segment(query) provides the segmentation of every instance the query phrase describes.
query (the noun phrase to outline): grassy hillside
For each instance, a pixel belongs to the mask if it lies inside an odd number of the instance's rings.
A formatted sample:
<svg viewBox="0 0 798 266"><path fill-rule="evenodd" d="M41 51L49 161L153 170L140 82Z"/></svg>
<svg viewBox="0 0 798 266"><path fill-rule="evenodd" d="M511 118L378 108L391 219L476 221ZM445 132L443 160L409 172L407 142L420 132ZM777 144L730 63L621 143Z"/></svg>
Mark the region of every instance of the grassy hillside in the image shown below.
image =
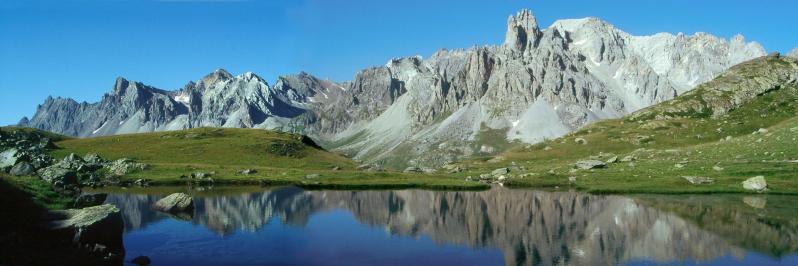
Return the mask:
<svg viewBox="0 0 798 266"><path fill-rule="evenodd" d="M486 187L481 184L468 183L458 178L432 175L417 175L392 172L365 172L356 170L356 162L340 155L323 150L309 140L299 135L259 129L198 128L188 130L121 135L81 139L67 139L55 143L60 148L52 153L57 158L61 158L71 153L82 155L89 153L96 153L106 159L130 158L151 166L147 170L130 174L123 179L131 180L146 178L157 184L184 183L189 181L186 177L195 172L213 173L214 182L237 183L295 184L304 186L381 187L473 188ZM250 175L241 175L237 172L244 169L255 169L258 173ZM312 178L305 177L316 174L320 176Z"/></svg>
<svg viewBox="0 0 798 266"><path fill-rule="evenodd" d="M779 57L762 57L734 67L724 74L692 91L674 99L637 112L623 119L600 121L561 138L512 150L491 161L475 161L464 163L471 170L459 176L474 176L501 167L512 167L514 171L508 183L515 186L545 186L583 189L600 193L623 192L697 193L724 192L743 192L741 181L759 175L765 176L770 187L770 193L798 193L798 106L798 86L795 81L798 71L798 63L795 59ZM574 163L580 160L595 159L606 161L617 155L619 162L608 164L606 169L574 170ZM716 179L713 184L693 185L688 183L682 176L702 176ZM637 158L630 162L620 162L626 156Z"/></svg>

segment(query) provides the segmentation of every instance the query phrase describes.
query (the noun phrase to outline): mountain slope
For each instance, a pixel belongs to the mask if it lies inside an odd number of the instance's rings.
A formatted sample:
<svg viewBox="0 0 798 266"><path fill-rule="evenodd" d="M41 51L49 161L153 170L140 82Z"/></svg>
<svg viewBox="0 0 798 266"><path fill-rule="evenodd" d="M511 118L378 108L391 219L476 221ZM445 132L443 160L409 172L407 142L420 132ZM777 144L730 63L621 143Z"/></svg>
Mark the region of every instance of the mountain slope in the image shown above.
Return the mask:
<svg viewBox="0 0 798 266"><path fill-rule="evenodd" d="M794 148L798 135L798 59L789 57L767 56L755 59L735 66L718 77L676 98L636 112L622 119L600 121L560 138L510 151L488 162L471 162L461 166L472 170L459 175L465 176L488 172L498 167L512 167L511 176L508 183L514 185L532 185L571 186L599 192L743 192L741 181L759 175L765 176L771 193L794 193L797 180L793 174L798 170L798 152ZM579 170L574 166L577 161L590 159L610 161L605 169ZM682 176L700 176L715 179L713 184L691 185Z"/></svg>
<svg viewBox="0 0 798 266"><path fill-rule="evenodd" d="M352 81L340 83L319 79L307 73L280 77L273 87L252 72L237 76L218 70L178 91L165 91L119 78L113 91L94 104L78 103L69 99L47 99L31 120L23 119L20 124L69 135L81 137L192 128L205 126L279 129L309 135L326 148L349 155L357 160L399 167L407 165L434 166L464 158L495 154L519 142L534 143L561 136L594 121L619 117L650 105L667 100L715 76L732 65L764 54L762 47L754 42L746 43L740 35L729 41L702 32L691 36L664 34L640 37L628 34L603 21L593 18L557 21L547 28L540 28L531 11L524 10L508 18L505 41L502 45L438 51L429 58L413 57L392 59L384 66L370 68L358 72Z"/></svg>

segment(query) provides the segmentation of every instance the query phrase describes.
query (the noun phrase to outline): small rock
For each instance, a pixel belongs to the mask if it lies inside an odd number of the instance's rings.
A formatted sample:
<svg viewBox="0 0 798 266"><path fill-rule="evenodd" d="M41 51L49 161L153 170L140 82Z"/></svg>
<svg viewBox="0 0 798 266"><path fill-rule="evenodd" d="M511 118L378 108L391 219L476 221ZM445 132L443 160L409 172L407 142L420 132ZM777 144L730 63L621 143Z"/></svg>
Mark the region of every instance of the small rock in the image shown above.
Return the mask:
<svg viewBox="0 0 798 266"><path fill-rule="evenodd" d="M330 170L337 171L341 170L341 167L339 166L335 166Z"/></svg>
<svg viewBox="0 0 798 266"><path fill-rule="evenodd" d="M480 152L483 153L494 153L496 149L491 146L486 145L482 145L480 148Z"/></svg>
<svg viewBox="0 0 798 266"><path fill-rule="evenodd" d="M618 160L618 156L614 156L612 157L607 160L606 159L606 163L610 164L612 163L616 163Z"/></svg>
<svg viewBox="0 0 798 266"><path fill-rule="evenodd" d="M583 161L579 161L574 165L579 169L585 169L583 170L592 169L606 168L606 163L598 160L581 160Z"/></svg>
<svg viewBox="0 0 798 266"><path fill-rule="evenodd" d="M245 169L237 172L239 173L237 174L244 175L249 175L256 174L257 172L257 170L253 169Z"/></svg>
<svg viewBox="0 0 798 266"><path fill-rule="evenodd" d="M744 189L753 191L762 192L768 189L767 184L765 179L764 176L757 176L748 179L742 182L743 186Z"/></svg>
<svg viewBox="0 0 798 266"><path fill-rule="evenodd" d="M479 177L480 180L488 180L493 179L493 175L489 174L481 174Z"/></svg>
<svg viewBox="0 0 798 266"><path fill-rule="evenodd" d="M552 150L552 147L548 146L547 146L543 149L546 151Z"/></svg>
<svg viewBox="0 0 798 266"><path fill-rule="evenodd" d="M201 172L195 172L191 174L191 178L198 179L202 179L209 178L211 175L211 173Z"/></svg>
<svg viewBox="0 0 798 266"><path fill-rule="evenodd" d="M570 181L568 182L575 183L577 181L577 177L575 176L569 176L568 180Z"/></svg>
<svg viewBox="0 0 798 266"><path fill-rule="evenodd" d="M305 179L316 179L320 177L320 174L309 174L305 176Z"/></svg>
<svg viewBox="0 0 798 266"><path fill-rule="evenodd" d="M710 184L714 182L714 179L708 177L694 176L683 176L683 178L687 180L689 183L697 185L704 184Z"/></svg>
<svg viewBox="0 0 798 266"><path fill-rule="evenodd" d="M174 213L187 212L193 210L194 206L192 197L184 193L173 193L157 201L154 206L154 209L160 211L170 213Z"/></svg>
<svg viewBox="0 0 798 266"><path fill-rule="evenodd" d="M502 182L508 179L508 177L504 175L500 175L497 179L497 181Z"/></svg>
<svg viewBox="0 0 798 266"><path fill-rule="evenodd" d="M716 171L723 171L724 169L725 168L715 165L717 166L713 166L713 170Z"/></svg>
<svg viewBox="0 0 798 266"><path fill-rule="evenodd" d="M686 166L680 163L678 163L673 166L676 168L683 168Z"/></svg>
<svg viewBox="0 0 798 266"><path fill-rule="evenodd" d="M577 138L573 141L578 144L585 145L588 143L584 138Z"/></svg>
<svg viewBox="0 0 798 266"><path fill-rule="evenodd" d="M131 263L141 266L147 266L151 264L151 261L149 257L145 256L139 256L131 260Z"/></svg>
<svg viewBox="0 0 798 266"><path fill-rule="evenodd" d="M631 162L636 160L637 158L635 156L629 155L621 159L621 162Z"/></svg>
<svg viewBox="0 0 798 266"><path fill-rule="evenodd" d="M762 128L758 129L755 133L754 131L754 134L767 134L769 131L768 130L764 128Z"/></svg>

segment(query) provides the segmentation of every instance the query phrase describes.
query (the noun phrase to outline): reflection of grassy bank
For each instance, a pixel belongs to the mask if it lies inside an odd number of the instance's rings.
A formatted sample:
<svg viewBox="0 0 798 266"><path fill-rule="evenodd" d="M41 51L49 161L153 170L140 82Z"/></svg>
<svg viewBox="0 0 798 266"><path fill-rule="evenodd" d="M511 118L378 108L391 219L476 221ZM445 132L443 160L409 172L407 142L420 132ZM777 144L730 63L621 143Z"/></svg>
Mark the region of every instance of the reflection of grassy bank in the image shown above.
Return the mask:
<svg viewBox="0 0 798 266"><path fill-rule="evenodd" d="M60 196L35 178L13 178L0 174L0 224L0 264L7 265L102 265L107 264L71 244L71 239L65 239L51 231L45 229L41 221L49 209L56 208L63 208L69 205L70 201Z"/></svg>
<svg viewBox="0 0 798 266"><path fill-rule="evenodd" d="M664 211L673 213L695 224L703 229L719 235L735 245L775 257L780 257L798 252L798 207L795 203L796 197L792 196L764 195L684 195L676 196L654 195L637 195L631 196L639 203Z"/></svg>

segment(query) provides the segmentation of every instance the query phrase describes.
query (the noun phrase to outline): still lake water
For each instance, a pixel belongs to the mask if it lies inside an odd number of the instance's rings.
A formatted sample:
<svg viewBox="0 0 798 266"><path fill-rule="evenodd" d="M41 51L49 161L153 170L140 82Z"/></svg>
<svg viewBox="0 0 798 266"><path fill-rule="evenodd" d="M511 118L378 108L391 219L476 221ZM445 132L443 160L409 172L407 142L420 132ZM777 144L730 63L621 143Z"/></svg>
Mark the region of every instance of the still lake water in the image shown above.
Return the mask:
<svg viewBox="0 0 798 266"><path fill-rule="evenodd" d="M261 188L257 187L218 187L213 189L163 188L118 190L110 191L107 201L121 208L125 224L126 262L139 255L149 256L155 265L661 265L798 265L798 197L745 195L679 196L636 195L630 196L602 196L573 192L548 192L497 187L486 191L379 190L375 191L305 190L294 187ZM195 209L191 214L173 216L153 211L151 207L161 197L178 190L194 195Z"/></svg>

